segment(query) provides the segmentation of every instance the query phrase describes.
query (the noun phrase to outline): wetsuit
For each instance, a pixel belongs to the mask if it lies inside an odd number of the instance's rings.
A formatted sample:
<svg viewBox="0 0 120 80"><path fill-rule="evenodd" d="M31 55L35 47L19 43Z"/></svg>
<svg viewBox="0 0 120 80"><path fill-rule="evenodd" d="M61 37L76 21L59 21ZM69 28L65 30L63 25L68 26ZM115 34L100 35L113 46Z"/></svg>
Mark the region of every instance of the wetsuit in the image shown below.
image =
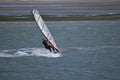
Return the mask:
<svg viewBox="0 0 120 80"><path fill-rule="evenodd" d="M49 50L51 53L53 49L54 53L60 52L52 46L51 46L50 42L46 39L45 40L44 38L42 43L44 44L45 48Z"/></svg>
<svg viewBox="0 0 120 80"><path fill-rule="evenodd" d="M49 50L51 53L52 51L51 47L52 49L52 47L50 43L47 39L43 39L43 42L42 43L44 44L45 48Z"/></svg>

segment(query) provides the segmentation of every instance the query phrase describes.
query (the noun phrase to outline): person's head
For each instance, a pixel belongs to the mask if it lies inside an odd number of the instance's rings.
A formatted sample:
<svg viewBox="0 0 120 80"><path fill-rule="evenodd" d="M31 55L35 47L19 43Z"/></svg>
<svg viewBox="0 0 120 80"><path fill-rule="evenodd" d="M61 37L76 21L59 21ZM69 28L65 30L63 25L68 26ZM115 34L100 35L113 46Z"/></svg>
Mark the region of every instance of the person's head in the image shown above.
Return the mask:
<svg viewBox="0 0 120 80"><path fill-rule="evenodd" d="M48 40L46 39L48 38L43 38L44 41Z"/></svg>

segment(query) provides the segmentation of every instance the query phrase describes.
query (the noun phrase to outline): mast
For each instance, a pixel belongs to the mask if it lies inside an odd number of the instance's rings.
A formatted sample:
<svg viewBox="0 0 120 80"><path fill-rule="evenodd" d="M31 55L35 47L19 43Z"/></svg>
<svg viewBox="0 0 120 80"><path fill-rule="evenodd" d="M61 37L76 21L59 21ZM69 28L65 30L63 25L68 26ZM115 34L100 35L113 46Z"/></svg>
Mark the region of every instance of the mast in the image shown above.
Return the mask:
<svg viewBox="0 0 120 80"><path fill-rule="evenodd" d="M34 9L32 12L36 21L37 24L39 28L42 32L45 37L46 39L47 37L47 39L54 48L58 50L58 48L56 44L52 35L47 27L44 22L37 9Z"/></svg>

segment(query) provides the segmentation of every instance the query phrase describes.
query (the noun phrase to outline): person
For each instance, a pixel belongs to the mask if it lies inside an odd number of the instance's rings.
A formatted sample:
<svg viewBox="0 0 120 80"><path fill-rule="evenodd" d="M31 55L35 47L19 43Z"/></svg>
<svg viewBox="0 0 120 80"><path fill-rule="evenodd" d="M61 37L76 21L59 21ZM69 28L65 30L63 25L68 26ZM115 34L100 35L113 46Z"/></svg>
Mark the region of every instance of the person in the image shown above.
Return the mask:
<svg viewBox="0 0 120 80"><path fill-rule="evenodd" d="M48 49L51 53L53 49L54 53L60 52L58 50L54 48L48 40L47 38L44 38L42 42L46 49Z"/></svg>

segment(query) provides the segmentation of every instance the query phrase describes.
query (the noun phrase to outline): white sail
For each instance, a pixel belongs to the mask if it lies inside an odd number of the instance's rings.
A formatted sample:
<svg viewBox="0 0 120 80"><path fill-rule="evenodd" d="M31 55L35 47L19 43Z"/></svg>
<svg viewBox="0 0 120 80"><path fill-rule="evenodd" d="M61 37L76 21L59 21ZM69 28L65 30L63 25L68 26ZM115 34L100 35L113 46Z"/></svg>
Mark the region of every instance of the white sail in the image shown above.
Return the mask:
<svg viewBox="0 0 120 80"><path fill-rule="evenodd" d="M44 35L49 41L54 48L57 49L59 48L57 47L52 35L51 34L49 30L46 26L43 20L42 19L42 18L39 13L37 9L34 9L32 12L36 21L38 25L38 26Z"/></svg>

